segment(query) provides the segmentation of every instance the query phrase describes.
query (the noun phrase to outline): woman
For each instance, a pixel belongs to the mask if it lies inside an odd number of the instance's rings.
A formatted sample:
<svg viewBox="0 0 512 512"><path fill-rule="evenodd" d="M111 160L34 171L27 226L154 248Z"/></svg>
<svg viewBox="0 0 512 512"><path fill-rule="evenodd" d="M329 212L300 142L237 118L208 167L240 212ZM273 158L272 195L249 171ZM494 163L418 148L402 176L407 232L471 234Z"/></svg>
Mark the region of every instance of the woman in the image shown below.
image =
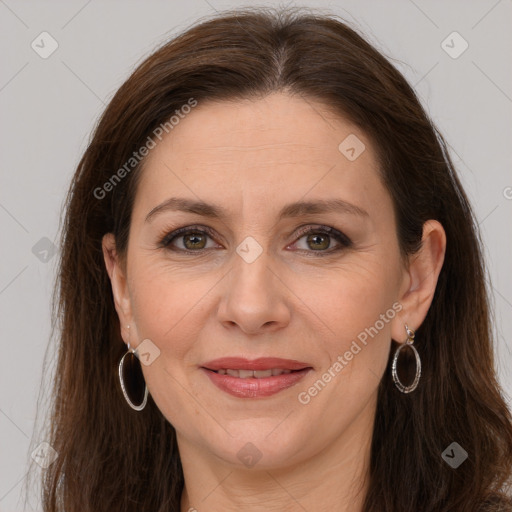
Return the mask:
<svg viewBox="0 0 512 512"><path fill-rule="evenodd" d="M44 511L127 511L324 510L378 512L510 510L509 490L512 455L511 418L495 376L484 266L474 217L442 139L401 74L358 34L336 18L293 11L254 10L223 13L186 31L144 61L111 100L75 173L66 208L59 282L61 339L49 441L58 456L43 475Z"/></svg>

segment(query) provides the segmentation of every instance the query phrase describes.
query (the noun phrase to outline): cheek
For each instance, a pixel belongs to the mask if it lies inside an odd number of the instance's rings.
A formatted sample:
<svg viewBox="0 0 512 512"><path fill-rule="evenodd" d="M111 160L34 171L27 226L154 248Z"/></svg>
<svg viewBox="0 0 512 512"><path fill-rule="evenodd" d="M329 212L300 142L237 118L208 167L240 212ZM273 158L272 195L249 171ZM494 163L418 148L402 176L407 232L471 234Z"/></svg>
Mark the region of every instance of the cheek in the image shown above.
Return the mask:
<svg viewBox="0 0 512 512"><path fill-rule="evenodd" d="M394 318L396 311L392 307L397 295L397 281L392 262L379 262L380 257L353 257L359 260L355 263L347 260L344 265L332 270L327 274L310 275L297 280L293 287L294 292L299 297L303 298L305 303L311 310L309 315L314 314L317 318L314 324L322 324L328 336L327 338L336 345L336 339L345 342L354 338L361 332L378 322L378 330L385 330L389 327L388 322L379 321L380 316L389 312L385 320Z"/></svg>
<svg viewBox="0 0 512 512"><path fill-rule="evenodd" d="M318 290L313 294L309 293L311 309L317 318L316 325L323 331L318 333L317 339L318 345L324 354L319 377L330 387L332 392L343 395L344 406L350 407L350 403L356 408L375 391L386 367L391 339L391 323L402 306L396 301L396 274L390 261L386 262L381 258L368 258L363 262L362 257L359 264L339 268L335 278L314 281L320 286L308 289ZM318 400L318 404L326 400L329 393L325 393L323 399ZM305 297L306 288L297 291Z"/></svg>
<svg viewBox="0 0 512 512"><path fill-rule="evenodd" d="M197 393L186 383L192 362L199 359L194 351L198 349L195 343L204 324L198 317L204 307L203 302L212 285L204 276L200 278L186 275L175 269L164 268L158 264L154 265L146 264L138 267L134 264L132 272L131 291L132 310L137 329L138 342L148 338L161 350L153 363L142 368L147 386L158 407L176 429L190 429L190 421L194 423L196 428L208 429L207 418L191 397Z"/></svg>
<svg viewBox="0 0 512 512"><path fill-rule="evenodd" d="M133 266L131 286L131 297L132 309L140 340L148 338L161 348L172 346L173 357L180 359L197 336L197 332L201 324L194 320L201 311L203 302L213 284L204 276L183 275L182 271L158 265L148 265Z"/></svg>

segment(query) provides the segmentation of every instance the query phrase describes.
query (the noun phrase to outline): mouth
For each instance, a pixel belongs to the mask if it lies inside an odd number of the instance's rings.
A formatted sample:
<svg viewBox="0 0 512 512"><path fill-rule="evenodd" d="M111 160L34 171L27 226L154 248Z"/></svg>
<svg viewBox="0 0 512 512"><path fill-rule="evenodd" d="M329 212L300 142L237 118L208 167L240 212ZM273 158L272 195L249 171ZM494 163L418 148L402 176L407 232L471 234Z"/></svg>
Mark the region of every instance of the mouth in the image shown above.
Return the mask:
<svg viewBox="0 0 512 512"><path fill-rule="evenodd" d="M218 374L223 375L228 375L232 377L240 378L244 379L251 378L266 378L274 376L278 376L284 374L288 374L292 372L301 371L299 370L279 369L257 370L230 369L229 369L221 369L217 370L210 370Z"/></svg>
<svg viewBox="0 0 512 512"><path fill-rule="evenodd" d="M250 361L242 358L223 358L206 363L201 368L217 388L233 396L240 398L255 398L271 396L296 384L308 373L313 369L309 364L294 360L274 358L262 358Z"/></svg>

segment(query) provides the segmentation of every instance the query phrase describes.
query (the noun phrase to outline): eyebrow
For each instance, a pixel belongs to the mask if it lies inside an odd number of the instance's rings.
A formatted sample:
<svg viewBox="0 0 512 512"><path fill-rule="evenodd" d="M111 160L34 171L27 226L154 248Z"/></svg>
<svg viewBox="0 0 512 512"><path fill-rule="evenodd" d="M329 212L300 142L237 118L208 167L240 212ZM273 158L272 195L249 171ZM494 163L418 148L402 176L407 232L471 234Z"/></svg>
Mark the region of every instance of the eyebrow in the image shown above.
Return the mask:
<svg viewBox="0 0 512 512"><path fill-rule="evenodd" d="M364 209L340 199L330 199L328 200L302 201L295 202L284 206L279 213L278 219L290 218L304 216L309 214L332 213L343 213L368 217L370 216ZM206 217L224 219L230 216L228 211L220 206L190 199L173 197L168 199L152 209L146 217L145 222L151 221L157 214L169 211L182 211Z"/></svg>

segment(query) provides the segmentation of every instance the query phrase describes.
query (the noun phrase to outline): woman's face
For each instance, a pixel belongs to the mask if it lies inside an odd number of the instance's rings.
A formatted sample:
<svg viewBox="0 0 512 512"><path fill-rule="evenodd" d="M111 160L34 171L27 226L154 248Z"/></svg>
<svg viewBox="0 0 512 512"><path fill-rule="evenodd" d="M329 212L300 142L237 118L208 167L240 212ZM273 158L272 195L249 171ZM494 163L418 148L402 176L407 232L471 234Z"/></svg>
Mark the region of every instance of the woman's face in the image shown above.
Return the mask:
<svg viewBox="0 0 512 512"><path fill-rule="evenodd" d="M135 347L145 340L142 368L150 394L167 420L176 428L180 448L197 449L225 462L271 468L301 462L331 446L347 447L371 435L378 385L386 367L391 337L404 342L406 314L399 299L410 284L400 259L392 201L380 180L376 154L370 141L358 127L329 113L317 102L275 93L259 101L200 103L148 154L136 195L130 229L125 272L118 268L113 286L125 340ZM190 232L171 235L181 227Z"/></svg>

